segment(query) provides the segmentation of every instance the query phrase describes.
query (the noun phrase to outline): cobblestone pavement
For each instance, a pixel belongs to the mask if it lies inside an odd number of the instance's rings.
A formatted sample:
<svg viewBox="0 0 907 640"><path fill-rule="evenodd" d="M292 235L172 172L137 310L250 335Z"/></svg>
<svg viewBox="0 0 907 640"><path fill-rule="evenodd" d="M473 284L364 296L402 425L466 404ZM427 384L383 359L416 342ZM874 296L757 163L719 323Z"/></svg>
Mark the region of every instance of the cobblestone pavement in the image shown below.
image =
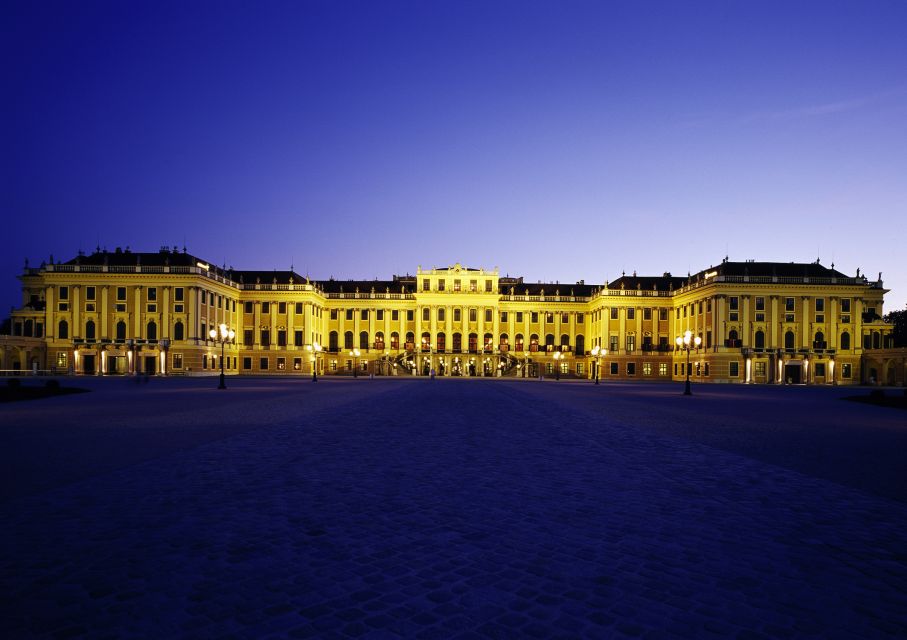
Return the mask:
<svg viewBox="0 0 907 640"><path fill-rule="evenodd" d="M441 380L355 382L335 380L304 387L275 382L243 383L217 397L192 387L147 392L100 390L66 399L65 404L0 409L2 444L25 442L20 421L32 414L32 428L90 430L91 437L69 440L73 473L53 473L55 485L14 488L0 508L3 525L0 579L5 637L76 637L663 638L864 638L907 637L907 504L654 429L633 426L650 418L632 415L613 389L525 382ZM131 451L123 434L108 451L120 456L118 467L95 451L114 431L96 426L115 408L133 408L125 426L144 453ZM655 422L693 420L655 390L649 399ZM735 400L718 392L709 408L733 420ZM155 445L155 421L173 442ZM179 439L174 435L181 424L195 435Z"/></svg>

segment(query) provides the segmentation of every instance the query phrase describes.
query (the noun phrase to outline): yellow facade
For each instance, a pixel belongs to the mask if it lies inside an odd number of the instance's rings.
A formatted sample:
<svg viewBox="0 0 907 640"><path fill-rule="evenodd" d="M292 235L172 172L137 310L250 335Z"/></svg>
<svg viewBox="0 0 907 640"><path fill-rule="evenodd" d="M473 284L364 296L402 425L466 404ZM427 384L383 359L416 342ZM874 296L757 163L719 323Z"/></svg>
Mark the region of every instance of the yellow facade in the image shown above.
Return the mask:
<svg viewBox="0 0 907 640"><path fill-rule="evenodd" d="M725 262L688 277L627 275L607 284L529 283L488 270L453 265L386 280L310 282L293 272L226 270L183 252L164 248L159 253L103 252L25 270L21 277L24 303L12 316L13 340L37 342L26 355L5 348L3 367L89 374L205 374L224 370L230 374L310 375L314 365L323 374L506 376L559 376L613 380L681 380L689 373L696 382L846 384L871 381L860 365L864 351L885 347L892 327L881 321L884 293L881 281L848 276L818 264ZM688 331L702 339L701 346L688 352L675 347L676 338ZM235 339L224 345L209 337L208 331L223 324L235 331Z"/></svg>

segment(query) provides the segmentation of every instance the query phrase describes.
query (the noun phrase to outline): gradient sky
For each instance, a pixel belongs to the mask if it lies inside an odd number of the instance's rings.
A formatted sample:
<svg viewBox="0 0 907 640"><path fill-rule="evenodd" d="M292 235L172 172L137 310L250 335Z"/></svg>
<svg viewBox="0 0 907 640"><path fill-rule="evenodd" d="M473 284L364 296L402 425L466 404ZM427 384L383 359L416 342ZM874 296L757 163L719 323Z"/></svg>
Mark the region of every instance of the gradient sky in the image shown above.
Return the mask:
<svg viewBox="0 0 907 640"><path fill-rule="evenodd" d="M628 272L685 274L730 259L821 261L848 273L882 274L891 292L886 310L902 309L907 301L907 1L525 2L6 2L0 10L3 86L0 190L4 236L0 265L0 305L18 304L22 261L60 260L101 247L152 251L174 244L210 261L249 269L294 268L315 278L379 278L458 261L536 280L601 282Z"/></svg>

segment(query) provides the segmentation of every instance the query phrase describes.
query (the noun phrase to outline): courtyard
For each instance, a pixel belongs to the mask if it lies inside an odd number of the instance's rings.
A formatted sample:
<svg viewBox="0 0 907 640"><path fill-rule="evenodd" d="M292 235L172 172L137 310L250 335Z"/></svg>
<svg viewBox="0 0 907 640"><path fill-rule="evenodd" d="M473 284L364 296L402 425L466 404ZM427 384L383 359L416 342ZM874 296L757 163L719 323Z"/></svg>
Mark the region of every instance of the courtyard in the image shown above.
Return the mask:
<svg viewBox="0 0 907 640"><path fill-rule="evenodd" d="M102 637L637 638L870 638L907 636L907 464L907 422L903 411L843 401L861 388L696 386L690 398L676 385L622 385L569 381L429 379L227 379L228 390L217 390L214 378L133 379L73 379L92 393L0 405L0 515L4 524L0 565L6 637Z"/></svg>

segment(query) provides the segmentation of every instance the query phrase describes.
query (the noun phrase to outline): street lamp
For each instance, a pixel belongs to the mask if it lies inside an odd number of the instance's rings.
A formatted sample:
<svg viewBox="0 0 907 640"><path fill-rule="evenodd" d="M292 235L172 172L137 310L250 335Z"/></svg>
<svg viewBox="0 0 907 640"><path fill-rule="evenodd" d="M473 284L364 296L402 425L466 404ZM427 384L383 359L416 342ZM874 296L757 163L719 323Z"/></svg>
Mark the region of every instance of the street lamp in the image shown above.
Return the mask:
<svg viewBox="0 0 907 640"><path fill-rule="evenodd" d="M322 351L322 346L318 342L314 342L314 343L306 346L306 350L312 354L312 381L317 383L317 358L318 354Z"/></svg>
<svg viewBox="0 0 907 640"><path fill-rule="evenodd" d="M595 371L594 380L596 385L599 384L600 372L600 359L605 356L606 356L608 352L607 349L602 347L598 345L595 345L592 350L591 353L595 359L594 366L595 364Z"/></svg>
<svg viewBox="0 0 907 640"><path fill-rule="evenodd" d="M360 349L354 348L349 355L354 358L354 363L353 361L354 366L353 370L354 378L358 377L359 358L361 354Z"/></svg>
<svg viewBox="0 0 907 640"><path fill-rule="evenodd" d="M226 389L224 369L225 345L227 341L232 341L235 336L235 331L228 328L226 324L221 323L218 328L212 328L209 332L209 337L215 342L220 341L222 348L219 384L218 389Z"/></svg>
<svg viewBox="0 0 907 640"><path fill-rule="evenodd" d="M692 348L698 349L703 339L698 336L693 336L692 331L686 330L683 335L676 338L675 342L678 348L686 351L686 372L685 389L682 395L692 395L690 379L690 352Z"/></svg>
<svg viewBox="0 0 907 640"><path fill-rule="evenodd" d="M559 381L560 371L560 360L564 357L562 351L555 351L553 355L555 362L555 379Z"/></svg>

